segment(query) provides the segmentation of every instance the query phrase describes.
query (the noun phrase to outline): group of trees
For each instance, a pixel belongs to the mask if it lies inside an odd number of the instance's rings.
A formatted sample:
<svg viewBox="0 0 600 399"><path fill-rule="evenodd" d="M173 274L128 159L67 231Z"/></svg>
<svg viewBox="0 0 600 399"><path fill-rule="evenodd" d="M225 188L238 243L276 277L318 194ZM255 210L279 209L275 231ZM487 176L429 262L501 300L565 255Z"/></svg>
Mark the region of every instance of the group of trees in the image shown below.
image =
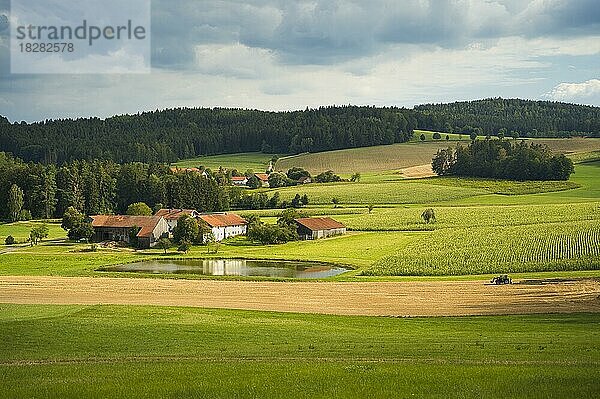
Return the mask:
<svg viewBox="0 0 600 399"><path fill-rule="evenodd" d="M134 163L119 165L111 161L74 161L58 166L30 162L26 163L5 153L0 153L0 219L15 221L32 218L45 218L62 217L68 208L72 207L84 214L124 213L132 203L142 202L148 204L153 209L157 207L190 208L208 212L225 210L229 209L228 188L214 176L205 177L195 172L174 173L165 165L156 164ZM129 213L148 214L149 210L136 210L132 208Z"/></svg>
<svg viewBox="0 0 600 399"><path fill-rule="evenodd" d="M503 140L485 140L473 141L466 147L458 145L455 151L451 148L439 150L432 162L432 169L439 175L449 175L517 180L521 181L532 180L567 180L574 171L573 162L562 154L555 155L545 146L533 143L528 144L524 141L513 143Z"/></svg>
<svg viewBox="0 0 600 399"><path fill-rule="evenodd" d="M247 220L248 224L248 231L247 235L250 240L258 242L264 245L269 244L278 244L298 240L299 236L297 232L297 227L294 220L298 218L304 217L303 213L295 209L290 208L283 211L279 217L276 224L265 224L256 216L249 217Z"/></svg>
<svg viewBox="0 0 600 399"><path fill-rule="evenodd" d="M0 151L10 152L24 160L48 163L60 163L83 159L89 160L100 159L121 163L134 162L170 162L181 159L210 154L261 151L268 153L290 153L311 152L405 142L409 140L416 125L414 111L393 107L380 108L364 106L333 106L289 112L270 112L254 110L213 108L180 108L118 116L106 119L89 118L54 120L32 123L10 123L6 118L0 117Z"/></svg>
<svg viewBox="0 0 600 399"><path fill-rule="evenodd" d="M444 132L470 135L475 132L478 136L531 137L570 137L576 135L582 135L600 137L600 108L598 107L556 102L513 99L492 98L482 100L450 103L446 104L426 104L415 107L417 126L422 129Z"/></svg>

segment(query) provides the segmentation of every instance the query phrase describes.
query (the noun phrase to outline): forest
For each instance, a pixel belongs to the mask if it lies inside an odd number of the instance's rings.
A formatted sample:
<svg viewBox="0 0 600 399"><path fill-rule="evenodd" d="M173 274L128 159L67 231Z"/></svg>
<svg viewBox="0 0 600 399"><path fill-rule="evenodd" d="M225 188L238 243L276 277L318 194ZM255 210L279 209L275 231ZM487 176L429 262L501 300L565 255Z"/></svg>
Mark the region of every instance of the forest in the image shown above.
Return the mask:
<svg viewBox="0 0 600 399"><path fill-rule="evenodd" d="M207 108L180 108L116 116L107 119L89 118L50 120L34 123L12 122L0 116L0 151L8 152L26 161L60 164L77 160L108 160L118 163L136 162L163 163L204 155L261 151L265 153L288 154L323 151L406 142L411 139L414 128L436 131L484 135L503 135L507 137L567 137L575 135L600 136L600 108L563 103L525 100L508 100L496 98L469 102L421 105L411 109L392 107L350 106L333 106L286 112L273 112L243 109Z"/></svg>
<svg viewBox="0 0 600 399"><path fill-rule="evenodd" d="M566 137L579 136L600 137L600 107L587 106L568 103L514 99L490 98L490 99L442 104L432 104L420 105L415 107L419 128L429 130L451 133L462 133L469 134L474 131L483 136L498 136L498 135L536 138L543 137Z"/></svg>
<svg viewBox="0 0 600 399"><path fill-rule="evenodd" d="M451 148L439 150L432 162L432 168L436 174L500 179L508 179L520 181L536 180L540 181L553 180L567 180L574 171L573 161L562 154L555 155L545 146L534 143L528 143L523 140L515 144L505 140L491 139L484 140L473 140L467 147L458 145L455 151Z"/></svg>
<svg viewBox="0 0 600 399"><path fill-rule="evenodd" d="M7 205L0 207L0 219L9 220L19 220L60 217L70 205L87 215L124 212L131 203L144 202L153 207L193 208L203 211L217 211L229 209L228 193L215 177L206 178L197 173L174 173L166 166L157 164L133 163L119 165L111 161L74 161L58 166L31 162L25 163L5 153L0 153L0 204Z"/></svg>
<svg viewBox="0 0 600 399"><path fill-rule="evenodd" d="M57 164L82 159L90 160L99 159L110 160L118 163L133 162L169 162L202 155L261 151L265 153L277 153L282 154L320 151L406 142L412 137L412 132L416 125L416 119L413 112L405 109L346 106L342 107L326 107L290 112L271 112L239 109L205 108L195 109L181 108L112 117L106 119L90 118L51 120L35 123L9 123L6 118L0 118L0 151L9 152L23 160Z"/></svg>

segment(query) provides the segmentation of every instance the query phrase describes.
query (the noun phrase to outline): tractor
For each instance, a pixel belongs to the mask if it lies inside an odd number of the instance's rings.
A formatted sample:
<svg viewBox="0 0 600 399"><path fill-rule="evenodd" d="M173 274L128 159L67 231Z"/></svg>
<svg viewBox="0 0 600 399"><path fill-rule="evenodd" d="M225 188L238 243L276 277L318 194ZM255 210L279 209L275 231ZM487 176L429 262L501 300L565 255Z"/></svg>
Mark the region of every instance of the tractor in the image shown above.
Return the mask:
<svg viewBox="0 0 600 399"><path fill-rule="evenodd" d="M512 279L507 276L509 275L499 275L501 276L494 277L490 282L491 284L500 285L508 284L512 284Z"/></svg>

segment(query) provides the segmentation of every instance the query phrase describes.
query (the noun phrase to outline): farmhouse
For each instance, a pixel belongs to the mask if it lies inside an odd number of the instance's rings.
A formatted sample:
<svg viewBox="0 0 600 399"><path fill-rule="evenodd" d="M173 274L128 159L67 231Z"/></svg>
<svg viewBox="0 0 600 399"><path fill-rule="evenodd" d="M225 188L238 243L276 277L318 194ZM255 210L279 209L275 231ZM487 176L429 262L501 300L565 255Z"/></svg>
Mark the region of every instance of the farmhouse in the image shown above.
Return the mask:
<svg viewBox="0 0 600 399"><path fill-rule="evenodd" d="M177 224L177 221L181 216L186 215L196 218L200 215L196 210L190 209L167 209L163 208L156 212L154 216L158 216L163 217L166 221L169 227L169 233L172 233L174 228Z"/></svg>
<svg viewBox="0 0 600 399"><path fill-rule="evenodd" d="M168 235L169 227L165 219L160 216L139 216L117 215L98 215L91 216L93 229L94 229L93 241L120 241L130 243L131 236L135 234L139 247L148 248L155 246L159 239Z"/></svg>
<svg viewBox="0 0 600 399"><path fill-rule="evenodd" d="M299 235L301 239L309 240L344 234L346 233L346 227L341 223L328 217L314 217L312 218L303 218L295 219L297 226L298 235Z"/></svg>
<svg viewBox="0 0 600 399"><path fill-rule="evenodd" d="M307 176L304 176L299 179L298 179L297 183L300 184L308 184L312 182L312 181L311 177Z"/></svg>
<svg viewBox="0 0 600 399"><path fill-rule="evenodd" d="M254 175L261 181L262 187L269 187L269 179L268 181L269 175L265 173L255 173Z"/></svg>
<svg viewBox="0 0 600 399"><path fill-rule="evenodd" d="M244 176L232 176L231 179L232 184L236 186L246 186L248 181L248 179Z"/></svg>
<svg viewBox="0 0 600 399"><path fill-rule="evenodd" d="M220 241L226 238L246 234L247 228L245 219L234 213L218 213L214 214L210 214L200 215L199 218L206 222L211 229L214 236L217 241Z"/></svg>

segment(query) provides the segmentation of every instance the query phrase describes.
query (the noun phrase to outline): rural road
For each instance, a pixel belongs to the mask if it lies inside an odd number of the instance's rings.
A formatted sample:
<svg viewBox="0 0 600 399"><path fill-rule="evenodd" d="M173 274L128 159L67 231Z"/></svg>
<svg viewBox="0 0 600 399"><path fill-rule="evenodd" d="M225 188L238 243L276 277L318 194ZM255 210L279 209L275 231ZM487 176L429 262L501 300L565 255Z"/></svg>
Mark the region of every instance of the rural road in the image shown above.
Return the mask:
<svg viewBox="0 0 600 399"><path fill-rule="evenodd" d="M120 278L66 277L40 276L0 276L0 303L37 304L117 304L140 305L184 306L348 315L415 316L447 316L537 313L600 312L600 281L590 279L539 284L515 284L508 286L490 286L478 281L359 282L355 283L333 282L270 282Z"/></svg>

